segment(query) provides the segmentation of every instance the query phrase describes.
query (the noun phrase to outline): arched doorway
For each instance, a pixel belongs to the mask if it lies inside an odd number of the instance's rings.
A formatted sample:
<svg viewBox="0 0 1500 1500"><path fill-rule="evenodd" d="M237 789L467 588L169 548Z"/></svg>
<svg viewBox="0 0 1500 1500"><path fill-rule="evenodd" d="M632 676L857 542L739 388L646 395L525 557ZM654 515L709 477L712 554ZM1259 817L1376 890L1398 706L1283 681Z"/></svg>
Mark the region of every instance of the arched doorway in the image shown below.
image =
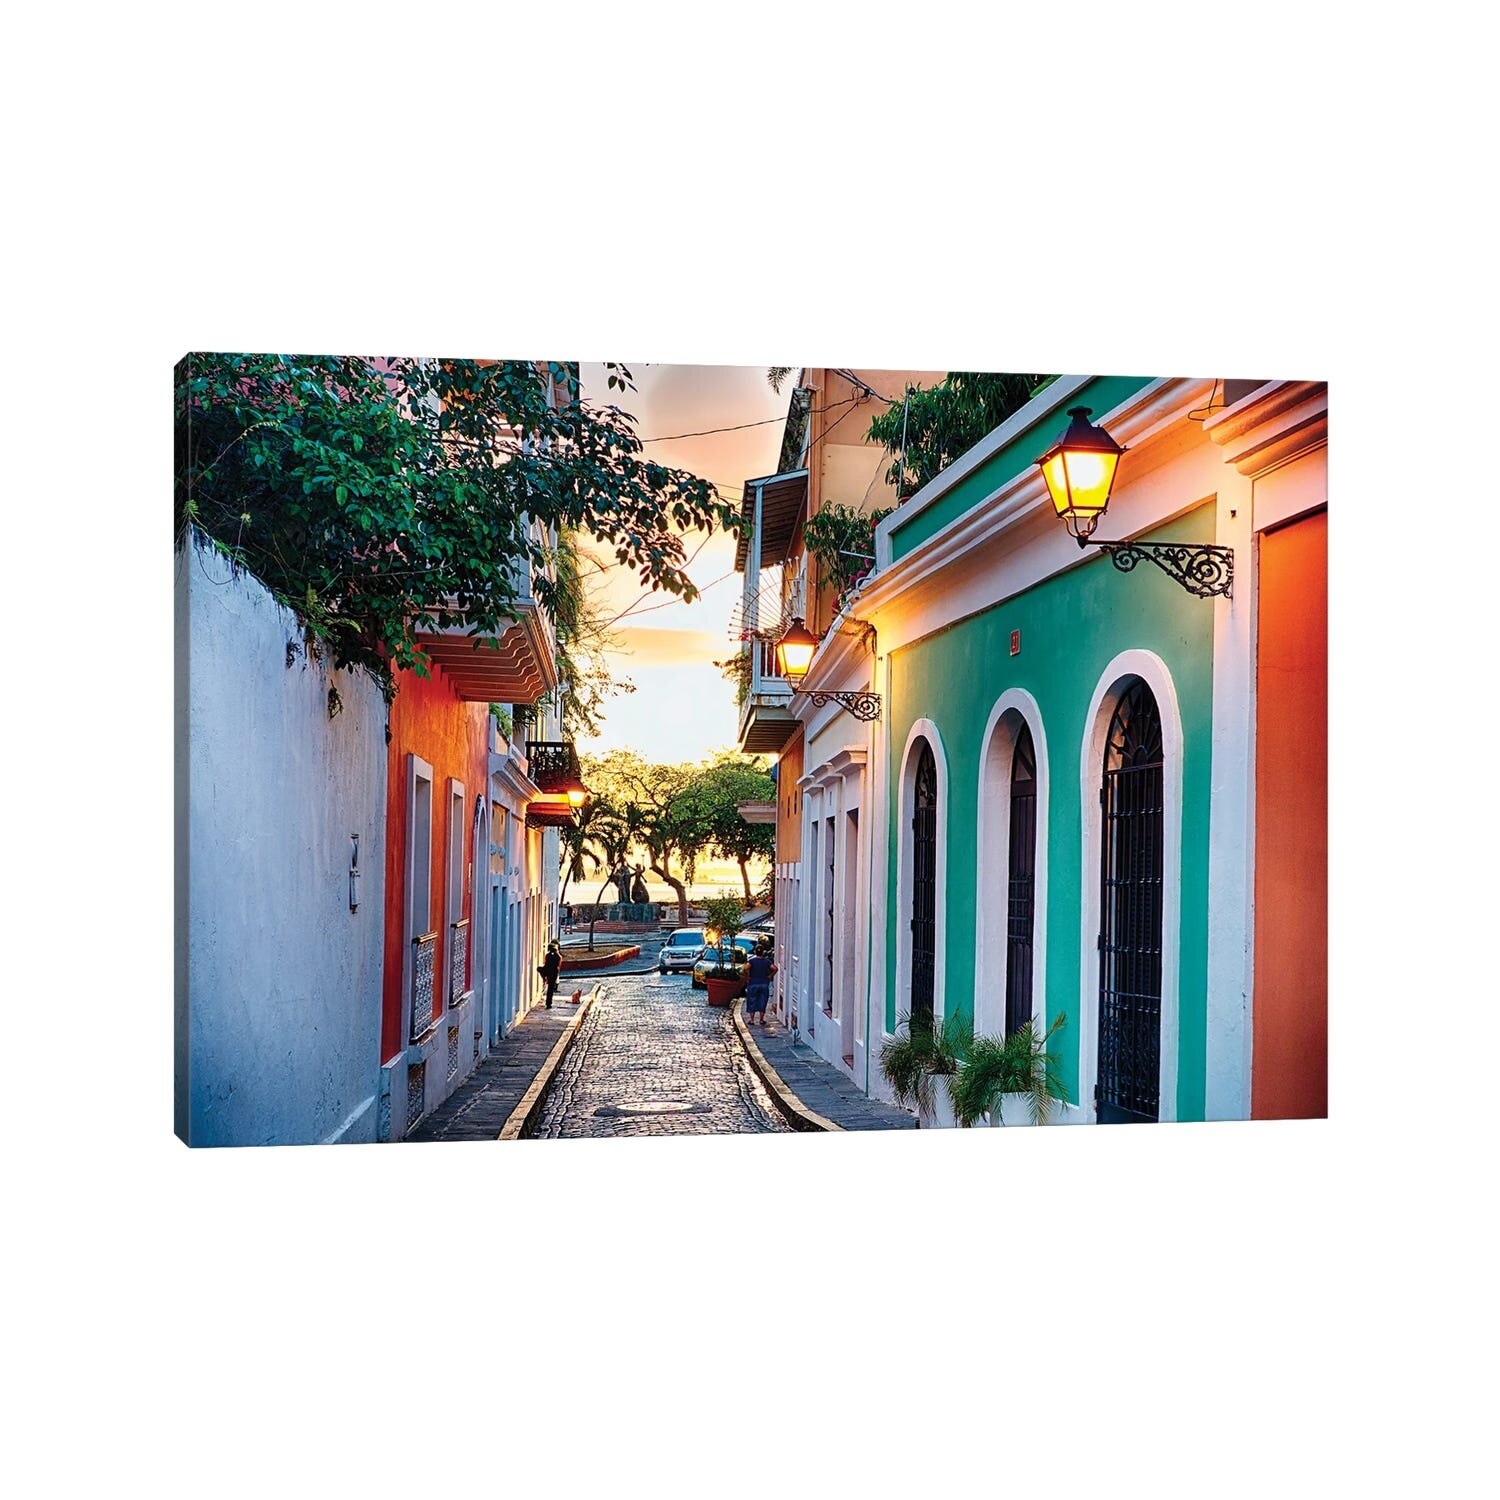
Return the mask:
<svg viewBox="0 0 1500 1500"><path fill-rule="evenodd" d="M1144 680L1133 676L1124 683L1105 738L1100 796L1102 822L1099 963L1098 1040L1096 1084L1097 1119L1102 1123L1156 1121L1160 1112L1164 867L1164 761L1162 721L1156 698Z"/></svg>
<svg viewBox="0 0 1500 1500"><path fill-rule="evenodd" d="M936 951L938 785L936 761L930 744L923 738L918 748L913 785L911 911L911 956L909 1013L912 1025L933 1025Z"/></svg>
<svg viewBox="0 0 1500 1500"><path fill-rule="evenodd" d="M1005 1026L1007 1034L1017 1031L1033 1018L1033 944L1036 896L1037 784L1035 752L1030 728L1023 720L1017 732L1011 765L1007 871L1008 881Z"/></svg>

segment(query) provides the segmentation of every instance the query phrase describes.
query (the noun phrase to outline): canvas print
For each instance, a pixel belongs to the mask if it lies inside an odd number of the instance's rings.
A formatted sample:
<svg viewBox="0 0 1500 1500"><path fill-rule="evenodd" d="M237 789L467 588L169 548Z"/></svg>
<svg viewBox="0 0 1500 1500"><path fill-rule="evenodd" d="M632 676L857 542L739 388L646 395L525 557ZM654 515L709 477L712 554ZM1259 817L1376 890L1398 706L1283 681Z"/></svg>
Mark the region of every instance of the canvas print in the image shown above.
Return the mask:
<svg viewBox="0 0 1500 1500"><path fill-rule="evenodd" d="M175 370L176 867L175 1130L189 1146L538 1140L1322 1118L1327 1112L1326 812L1327 388L1319 380L207 353L187 355Z"/></svg>

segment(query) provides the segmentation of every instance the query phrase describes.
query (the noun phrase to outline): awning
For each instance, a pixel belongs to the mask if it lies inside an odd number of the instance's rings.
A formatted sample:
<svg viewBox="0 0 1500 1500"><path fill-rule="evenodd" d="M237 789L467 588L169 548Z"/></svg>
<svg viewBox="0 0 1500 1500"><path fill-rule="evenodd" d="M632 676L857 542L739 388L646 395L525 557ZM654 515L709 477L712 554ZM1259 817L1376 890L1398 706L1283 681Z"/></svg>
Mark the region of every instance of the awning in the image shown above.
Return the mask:
<svg viewBox="0 0 1500 1500"><path fill-rule="evenodd" d="M806 504L808 471L804 468L777 475L746 481L741 514L750 525L754 523L756 488L760 488L762 498L761 567L775 565L785 560L796 530L796 524ZM749 547L748 534L742 534L738 539L735 560L735 570L743 572L747 562Z"/></svg>

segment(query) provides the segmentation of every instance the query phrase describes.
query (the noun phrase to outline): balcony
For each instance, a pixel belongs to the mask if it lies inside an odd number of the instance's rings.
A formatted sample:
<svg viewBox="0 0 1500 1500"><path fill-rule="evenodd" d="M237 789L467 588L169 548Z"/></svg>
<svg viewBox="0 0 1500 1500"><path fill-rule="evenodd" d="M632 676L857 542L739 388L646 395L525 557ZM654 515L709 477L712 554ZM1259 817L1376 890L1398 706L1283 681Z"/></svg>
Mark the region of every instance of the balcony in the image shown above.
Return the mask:
<svg viewBox="0 0 1500 1500"><path fill-rule="evenodd" d="M529 776L544 793L563 793L581 781L580 766L575 747L571 741L546 741L526 740L526 749Z"/></svg>
<svg viewBox="0 0 1500 1500"><path fill-rule="evenodd" d="M526 814L527 827L567 827L573 824L576 809L582 806L587 796L575 747L571 741L545 741L527 740L526 747L528 774L531 781L542 795L541 799L529 801Z"/></svg>
<svg viewBox="0 0 1500 1500"><path fill-rule="evenodd" d="M755 637L747 642L745 648L749 654L749 677L747 691L741 706L738 739L742 753L778 753L796 728L798 723L791 710L792 686L776 669L774 640Z"/></svg>
<svg viewBox="0 0 1500 1500"><path fill-rule="evenodd" d="M434 631L418 633L414 638L422 650L443 673L456 695L466 701L533 704L556 687L558 679L551 624L532 593L530 570L521 566L514 580L517 591L511 622L498 637L474 636L462 625L446 625Z"/></svg>
<svg viewBox="0 0 1500 1500"><path fill-rule="evenodd" d="M736 625L746 654L738 738L743 753L778 753L798 726L791 710L792 685L776 671L775 642L785 621L802 612L802 591L805 586L805 556L793 558L793 542L807 502L808 470L801 469L746 482L743 516L751 524L738 543L734 567L743 574L743 596Z"/></svg>

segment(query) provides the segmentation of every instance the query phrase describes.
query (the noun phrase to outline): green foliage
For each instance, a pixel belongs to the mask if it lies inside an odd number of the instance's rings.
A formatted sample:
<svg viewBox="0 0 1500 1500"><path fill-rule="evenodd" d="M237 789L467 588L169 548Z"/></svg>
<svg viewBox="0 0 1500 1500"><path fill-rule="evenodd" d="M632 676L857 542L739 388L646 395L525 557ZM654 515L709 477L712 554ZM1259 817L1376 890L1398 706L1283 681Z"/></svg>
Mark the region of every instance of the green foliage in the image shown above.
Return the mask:
<svg viewBox="0 0 1500 1500"><path fill-rule="evenodd" d="M560 530L557 547L551 556L554 578L553 615L557 638L556 649L562 705L562 735L568 739L596 737L601 731L605 701L616 693L634 693L635 685L612 674L607 653L618 638L610 630L611 620L589 578L603 570L588 556L574 527Z"/></svg>
<svg viewBox="0 0 1500 1500"><path fill-rule="evenodd" d="M598 800L617 812L628 835L628 847L643 851L647 867L678 894L680 920L686 921L686 885L691 883L698 859L708 852L739 863L748 898L751 894L747 864L757 858L771 858L774 850L774 827L748 824L738 815L741 802L773 800L775 784L759 758L725 752L707 762L672 765L650 763L634 751L623 749L583 760L583 778Z"/></svg>
<svg viewBox="0 0 1500 1500"><path fill-rule="evenodd" d="M945 380L930 388L914 387L907 402L895 401L873 419L867 436L885 447L895 460L885 475L903 498L914 493L1026 403L1034 393L1056 376L950 371Z"/></svg>
<svg viewBox="0 0 1500 1500"><path fill-rule="evenodd" d="M898 1103L904 1106L916 1104L922 1114L932 1115L936 1099L936 1079L952 1077L957 1071L968 1039L966 1027L956 1014L947 1018L940 1030L929 1017L915 1020L904 1012L899 1019L897 1034L882 1045L879 1066Z"/></svg>
<svg viewBox="0 0 1500 1500"><path fill-rule="evenodd" d="M490 715L495 721L502 736L509 742L513 737L513 725L511 713L503 705L491 702L488 706Z"/></svg>
<svg viewBox="0 0 1500 1500"><path fill-rule="evenodd" d="M725 978L738 977L738 970L725 963L726 951L732 947L732 940L740 932L744 911L744 904L738 896L725 894L708 898L703 902L706 929L716 931L718 935L715 967L709 971L708 977Z"/></svg>
<svg viewBox="0 0 1500 1500"><path fill-rule="evenodd" d="M1065 1014L1058 1014L1044 1035L1038 1037L1032 1019L1006 1037L974 1037L964 1050L956 1072L947 1081L955 1116L961 1125L971 1126L984 1117L998 1118L1003 1094L1026 1094L1033 1124L1045 1124L1053 1101L1068 1102L1056 1061L1047 1050L1051 1038L1066 1022Z"/></svg>
<svg viewBox="0 0 1500 1500"><path fill-rule="evenodd" d="M585 757L582 776L587 785L621 813L629 838L629 847L643 850L648 868L677 893L680 922L686 922L686 885L691 882L697 858L707 839L699 803L693 791L698 768L691 765L670 765L650 763L633 750L620 749L599 757Z"/></svg>
<svg viewBox="0 0 1500 1500"><path fill-rule="evenodd" d="M873 566L874 528L890 511L889 507L865 514L854 507L830 503L804 522L803 537L807 551L817 560L823 577L832 579L840 597Z"/></svg>
<svg viewBox="0 0 1500 1500"><path fill-rule="evenodd" d="M504 633L529 566L532 586L544 608L558 608L558 585L548 572L548 534L572 528L593 536L650 586L691 600L698 592L686 573L685 532L743 524L706 480L646 459L629 413L583 400L573 365L548 363L195 353L176 368L175 528L180 541L193 525L236 564L245 566L299 615L309 636L327 645L337 667L363 667L392 695L395 668L429 669L415 638L420 632L456 627L482 640ZM610 389L629 390L629 370L611 366Z"/></svg>
<svg viewBox="0 0 1500 1500"><path fill-rule="evenodd" d="M738 813L741 803L775 801L777 785L758 757L749 757L727 751L704 765L694 780L693 791L702 828L703 846L716 857L735 861L740 867L747 903L752 896L747 865L754 859L774 860L775 825L749 823Z"/></svg>
<svg viewBox="0 0 1500 1500"><path fill-rule="evenodd" d="M624 814L604 796L595 795L574 813L574 823L559 829L563 882L558 901L564 900L569 883L583 880L591 867L609 874L626 860L631 841Z"/></svg>
<svg viewBox="0 0 1500 1500"><path fill-rule="evenodd" d="M751 664L750 649L747 645L741 649L739 653L723 661L714 661L713 665L719 669L723 678L735 686L735 705L737 709L742 707L749 693L751 678Z"/></svg>

